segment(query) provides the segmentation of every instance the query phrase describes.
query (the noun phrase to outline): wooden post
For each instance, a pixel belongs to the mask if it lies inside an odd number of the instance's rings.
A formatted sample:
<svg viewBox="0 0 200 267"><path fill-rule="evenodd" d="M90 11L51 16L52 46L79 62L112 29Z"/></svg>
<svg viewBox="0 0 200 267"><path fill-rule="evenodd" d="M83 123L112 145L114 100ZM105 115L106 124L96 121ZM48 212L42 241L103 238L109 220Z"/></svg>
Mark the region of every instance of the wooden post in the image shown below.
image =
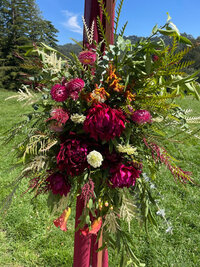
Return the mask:
<svg viewBox="0 0 200 267"><path fill-rule="evenodd" d="M97 249L102 246L103 240L103 236L102 231L99 241L97 241L97 237L93 235L84 237L79 230L75 233L74 250L74 262L73 267L108 267L108 252L106 249L97 253ZM102 40L101 36L98 31L97 22L97 17L98 15L106 31L106 37L109 44L113 44L114 40L114 16L115 0L103 0L104 6L105 6L110 17L110 22L108 22L104 16L102 11L99 5L98 0L85 0L85 7L84 18L88 27L91 28L92 23L94 20L94 39L98 44ZM84 201L79 197L77 197L75 227L79 224L79 219L82 213L84 206ZM83 35L83 41L84 47L90 48L88 46L87 39L85 33Z"/></svg>

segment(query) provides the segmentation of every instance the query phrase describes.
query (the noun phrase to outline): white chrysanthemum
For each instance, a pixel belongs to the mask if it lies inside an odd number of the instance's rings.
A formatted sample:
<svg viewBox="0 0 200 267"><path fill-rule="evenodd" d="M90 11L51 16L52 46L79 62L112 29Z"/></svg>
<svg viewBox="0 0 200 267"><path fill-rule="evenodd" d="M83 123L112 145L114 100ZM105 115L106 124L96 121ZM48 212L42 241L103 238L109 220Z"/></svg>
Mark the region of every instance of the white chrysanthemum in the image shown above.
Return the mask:
<svg viewBox="0 0 200 267"><path fill-rule="evenodd" d="M136 155L139 154L135 151L138 149L134 147L128 144L129 145L122 145L120 144L117 146L117 150L121 153L125 153L129 155Z"/></svg>
<svg viewBox="0 0 200 267"><path fill-rule="evenodd" d="M94 150L90 152L87 156L87 161L92 167L96 168L101 166L102 164L103 158L101 154L101 153L98 152Z"/></svg>
<svg viewBox="0 0 200 267"><path fill-rule="evenodd" d="M72 114L70 117L71 120L75 123L83 123L85 121L86 117L86 116L78 114L79 113L74 113L76 114Z"/></svg>

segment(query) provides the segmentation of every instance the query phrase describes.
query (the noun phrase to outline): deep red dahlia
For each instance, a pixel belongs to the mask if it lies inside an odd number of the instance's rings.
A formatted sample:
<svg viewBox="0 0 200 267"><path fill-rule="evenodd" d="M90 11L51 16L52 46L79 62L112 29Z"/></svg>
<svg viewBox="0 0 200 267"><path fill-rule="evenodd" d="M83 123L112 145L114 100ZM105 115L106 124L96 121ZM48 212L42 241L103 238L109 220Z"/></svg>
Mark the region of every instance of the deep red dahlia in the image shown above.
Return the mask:
<svg viewBox="0 0 200 267"><path fill-rule="evenodd" d="M85 83L82 79L78 78L74 78L76 79L73 79L66 83L65 86L68 94L73 100L77 100L79 96L79 92L82 90L85 85Z"/></svg>
<svg viewBox="0 0 200 267"><path fill-rule="evenodd" d="M135 184L136 178L139 178L141 171L137 169L136 169L132 166L125 166L125 165L121 163L116 166L110 168L110 174L111 176L109 180L110 180L112 187L118 187L120 188L134 186Z"/></svg>
<svg viewBox="0 0 200 267"><path fill-rule="evenodd" d="M51 92L52 99L58 102L63 102L68 98L68 94L65 86L64 86L60 84L56 84L52 87Z"/></svg>
<svg viewBox="0 0 200 267"><path fill-rule="evenodd" d="M48 177L46 181L48 182L48 187L52 192L54 194L60 194L62 197L63 195L68 196L66 195L70 192L71 186L67 178L67 177L60 173L54 173Z"/></svg>
<svg viewBox="0 0 200 267"><path fill-rule="evenodd" d="M90 136L97 140L99 139L108 141L115 138L115 137L119 137L125 128L125 122L126 120L124 115L122 111L115 109L110 108L110 107L105 104L98 104L91 108L88 113L85 121L84 122L84 128L85 132L90 133Z"/></svg>
<svg viewBox="0 0 200 267"><path fill-rule="evenodd" d="M146 110L136 110L132 115L131 117L134 122L138 124L145 124L143 123L151 122L152 117L151 116L150 112Z"/></svg>
<svg viewBox="0 0 200 267"><path fill-rule="evenodd" d="M60 150L57 156L57 160L58 168L61 170L65 170L67 174L68 175L72 176L76 176L82 173L87 166L88 168L87 158L88 150L87 145L74 137L73 139L69 139L67 140L60 146Z"/></svg>
<svg viewBox="0 0 200 267"><path fill-rule="evenodd" d="M81 63L85 65L93 65L96 60L96 54L94 52L88 51L82 51L84 52L80 52L78 57Z"/></svg>

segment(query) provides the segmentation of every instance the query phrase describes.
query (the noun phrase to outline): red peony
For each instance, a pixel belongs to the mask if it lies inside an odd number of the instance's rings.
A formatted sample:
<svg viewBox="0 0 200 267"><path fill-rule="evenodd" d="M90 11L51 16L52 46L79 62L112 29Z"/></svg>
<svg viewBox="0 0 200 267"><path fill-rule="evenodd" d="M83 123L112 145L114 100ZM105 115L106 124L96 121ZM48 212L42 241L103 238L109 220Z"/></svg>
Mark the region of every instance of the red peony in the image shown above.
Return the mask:
<svg viewBox="0 0 200 267"><path fill-rule="evenodd" d="M73 79L66 83L65 86L68 94L73 100L77 100L79 96L79 92L82 90L85 85L85 83L82 79L78 78L74 78L76 79Z"/></svg>
<svg viewBox="0 0 200 267"><path fill-rule="evenodd" d="M80 52L78 57L81 63L85 65L93 65L96 60L96 54L94 52L88 51L82 51L84 52Z"/></svg>
<svg viewBox="0 0 200 267"><path fill-rule="evenodd" d="M58 102L63 102L68 98L68 94L65 86L64 86L60 84L56 84L52 87L51 92L52 99Z"/></svg>
<svg viewBox="0 0 200 267"><path fill-rule="evenodd" d="M84 171L84 169L88 167L87 158L88 151L87 146L87 145L74 137L73 139L69 139L67 140L60 146L60 150L57 156L57 160L58 168L61 170L65 170L67 174L67 175L76 176L80 174Z"/></svg>
<svg viewBox="0 0 200 267"><path fill-rule="evenodd" d="M133 121L134 122L138 124L143 124L149 122L151 122L152 117L151 116L150 112L146 110L136 110L132 115L131 117Z"/></svg>
<svg viewBox="0 0 200 267"><path fill-rule="evenodd" d="M60 194L61 196L65 195L66 197L69 192L70 192L71 186L66 178L67 177L60 173L54 173L48 177L46 181L48 182L48 187L52 192L54 194Z"/></svg>
<svg viewBox="0 0 200 267"><path fill-rule="evenodd" d="M110 139L114 139L115 137L119 137L125 128L125 121L126 121L125 117L122 112L122 111L115 109L110 108L110 107L105 104L99 104L94 106L94 107L90 109L84 122L84 128L85 132L90 133L90 136L97 140L99 139L109 141Z"/></svg>
<svg viewBox="0 0 200 267"><path fill-rule="evenodd" d="M139 178L141 171L137 169L136 169L132 166L125 166L125 165L121 163L116 166L110 168L110 172L111 176L109 180L110 180L112 187L118 187L120 188L134 186L135 184L136 178Z"/></svg>

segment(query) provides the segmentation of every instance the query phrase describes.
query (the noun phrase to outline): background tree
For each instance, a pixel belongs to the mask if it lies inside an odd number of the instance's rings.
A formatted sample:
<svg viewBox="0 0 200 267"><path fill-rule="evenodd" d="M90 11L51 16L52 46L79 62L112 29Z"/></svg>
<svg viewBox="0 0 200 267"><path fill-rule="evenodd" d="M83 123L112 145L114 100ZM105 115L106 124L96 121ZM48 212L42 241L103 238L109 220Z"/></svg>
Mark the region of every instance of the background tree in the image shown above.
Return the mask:
<svg viewBox="0 0 200 267"><path fill-rule="evenodd" d="M52 47L57 47L56 33L58 32L50 21L43 19L40 11L34 0L0 0L0 46L1 44L0 53L0 79L1 81L0 86L7 89L18 89L20 84L20 77L21 73L28 71L23 64L23 56L20 54L24 51L20 48L26 45L31 45L32 43L43 42Z"/></svg>

